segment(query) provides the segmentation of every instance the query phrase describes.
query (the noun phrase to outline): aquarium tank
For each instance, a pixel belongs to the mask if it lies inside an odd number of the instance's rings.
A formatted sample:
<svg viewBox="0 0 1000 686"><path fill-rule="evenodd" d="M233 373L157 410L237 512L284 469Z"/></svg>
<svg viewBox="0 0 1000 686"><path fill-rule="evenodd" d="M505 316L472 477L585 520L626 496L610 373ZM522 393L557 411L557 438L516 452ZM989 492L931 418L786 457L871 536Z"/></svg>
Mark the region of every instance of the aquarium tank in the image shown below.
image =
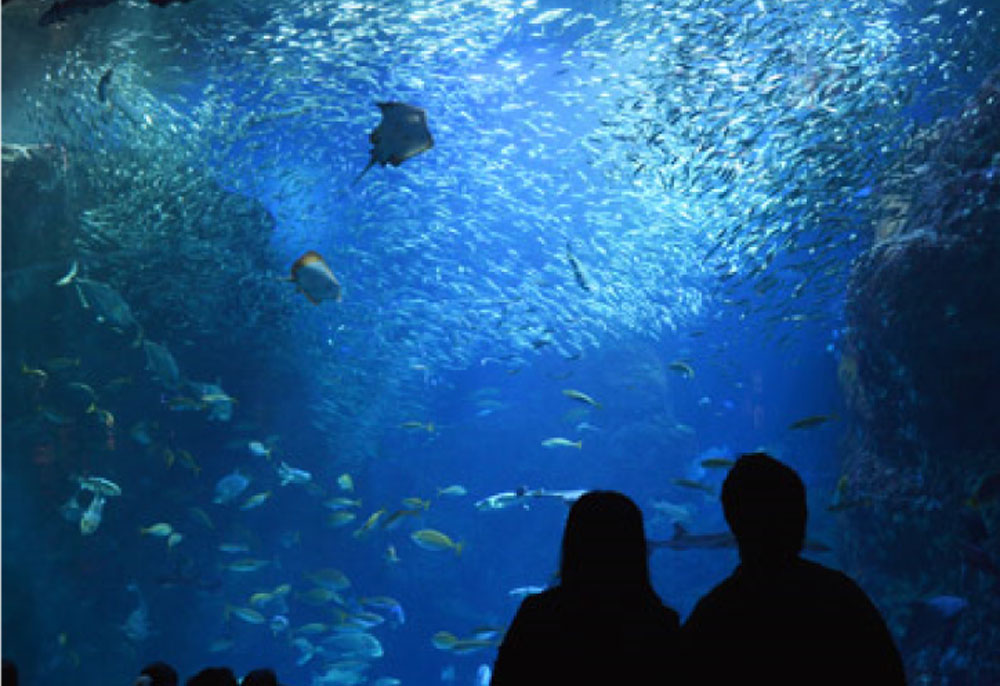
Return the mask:
<svg viewBox="0 0 1000 686"><path fill-rule="evenodd" d="M205 666L272 667L286 685L485 684L504 633L523 598L555 583L567 507L586 489L621 490L643 509L654 590L683 617L740 562L718 501L721 482L739 454L764 450L794 468L806 483L809 512L805 557L853 577L884 615L913 684L1000 684L1000 3L988 0L2 0L2 653L27 685L131 683L144 664L164 659L185 679Z"/></svg>

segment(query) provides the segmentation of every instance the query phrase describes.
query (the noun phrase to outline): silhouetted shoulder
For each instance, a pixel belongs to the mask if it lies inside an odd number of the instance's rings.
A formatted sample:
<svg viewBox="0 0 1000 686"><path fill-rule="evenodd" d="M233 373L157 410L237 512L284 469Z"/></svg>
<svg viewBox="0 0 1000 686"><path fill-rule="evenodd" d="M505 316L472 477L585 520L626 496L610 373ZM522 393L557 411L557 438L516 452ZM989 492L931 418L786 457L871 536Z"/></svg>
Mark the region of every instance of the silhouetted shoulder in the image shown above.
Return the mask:
<svg viewBox="0 0 1000 686"><path fill-rule="evenodd" d="M779 568L761 569L739 568L698 603L682 629L682 645L693 677L716 679L736 678L733 665L739 665L744 678L755 673L773 684L802 683L803 674L809 675L809 683L864 683L905 684L901 659L886 625L877 609L858 585L843 573L806 560L797 559Z"/></svg>
<svg viewBox="0 0 1000 686"><path fill-rule="evenodd" d="M526 598L522 603L500 646L491 684L625 683L670 682L664 678L673 665L679 631L679 616L652 594L603 602L586 595L556 588Z"/></svg>

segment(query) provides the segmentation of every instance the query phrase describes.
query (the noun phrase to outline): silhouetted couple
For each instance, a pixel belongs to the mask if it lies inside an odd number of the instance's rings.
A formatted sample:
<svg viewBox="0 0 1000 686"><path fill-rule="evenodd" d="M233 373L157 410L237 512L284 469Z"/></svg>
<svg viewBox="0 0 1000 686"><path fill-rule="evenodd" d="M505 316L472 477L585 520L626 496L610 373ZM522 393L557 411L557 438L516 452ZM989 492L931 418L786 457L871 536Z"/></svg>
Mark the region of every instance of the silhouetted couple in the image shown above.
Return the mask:
<svg viewBox="0 0 1000 686"><path fill-rule="evenodd" d="M491 683L497 686L539 684L733 684L874 684L889 686L906 683L901 660L883 619L862 590L845 575L799 557L803 545L807 512L804 483L792 469L763 453L743 455L729 472L721 491L725 517L738 543L741 562L732 575L701 599L681 629L677 612L665 607L650 585L646 542L641 512L629 498L617 492L593 491L582 496L570 509L563 538L559 585L524 600L499 649Z"/></svg>
<svg viewBox="0 0 1000 686"><path fill-rule="evenodd" d="M207 667L192 676L185 682L185 686L278 686L277 678L274 670L267 668L255 669L248 673L241 681L237 679L232 670L227 667ZM170 665L160 660L143 667L133 686L178 686L179 681L177 671ZM5 681L2 686L8 686Z"/></svg>

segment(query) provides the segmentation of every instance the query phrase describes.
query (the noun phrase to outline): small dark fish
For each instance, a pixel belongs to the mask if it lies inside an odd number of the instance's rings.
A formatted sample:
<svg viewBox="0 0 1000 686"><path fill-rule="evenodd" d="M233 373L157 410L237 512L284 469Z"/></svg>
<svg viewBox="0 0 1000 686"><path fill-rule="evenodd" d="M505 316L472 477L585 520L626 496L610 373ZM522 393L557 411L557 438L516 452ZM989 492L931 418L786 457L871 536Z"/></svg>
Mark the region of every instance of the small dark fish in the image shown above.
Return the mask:
<svg viewBox="0 0 1000 686"><path fill-rule="evenodd" d="M570 244L567 241L566 248L566 254L567 260L573 272L575 280L581 289L585 291L589 292L593 289L587 281L583 271L582 266L571 250Z"/></svg>
<svg viewBox="0 0 1000 686"><path fill-rule="evenodd" d="M108 102L109 90L113 73L113 68L109 68L104 72L99 81L97 88L97 94L98 100L102 103Z"/></svg>
<svg viewBox="0 0 1000 686"><path fill-rule="evenodd" d="M699 490L711 495L714 495L714 490L711 486L686 478L675 478L670 481L675 485L694 490Z"/></svg>
<svg viewBox="0 0 1000 686"><path fill-rule="evenodd" d="M685 378L689 379L695 377L695 371L690 365L685 362L678 360L676 360L668 364L669 369L678 373Z"/></svg>
<svg viewBox="0 0 1000 686"><path fill-rule="evenodd" d="M708 458L700 461L700 466L707 469L730 469L735 463L733 460L726 458Z"/></svg>
<svg viewBox="0 0 1000 686"><path fill-rule="evenodd" d="M808 429L818 427L837 418L836 414L830 414L826 415L814 415L803 418L791 423L788 429L795 430Z"/></svg>

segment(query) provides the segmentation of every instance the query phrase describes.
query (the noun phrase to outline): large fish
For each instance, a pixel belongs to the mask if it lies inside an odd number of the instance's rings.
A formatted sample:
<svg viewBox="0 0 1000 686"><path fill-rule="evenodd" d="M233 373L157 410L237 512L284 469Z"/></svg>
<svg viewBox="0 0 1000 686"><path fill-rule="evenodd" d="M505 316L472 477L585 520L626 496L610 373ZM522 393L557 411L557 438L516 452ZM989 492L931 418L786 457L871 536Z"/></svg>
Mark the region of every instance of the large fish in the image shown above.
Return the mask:
<svg viewBox="0 0 1000 686"><path fill-rule="evenodd" d="M295 282L299 290L314 304L318 304L324 300L332 300L338 303L342 298L342 287L330 268L321 256L314 251L308 251L295 262L291 269L291 281Z"/></svg>
<svg viewBox="0 0 1000 686"><path fill-rule="evenodd" d="M372 147L369 163L356 178L352 185L357 184L366 173L377 163L384 167L388 164L399 166L404 161L433 147L434 142L427 125L426 113L423 109L400 102L377 103L383 118L369 136Z"/></svg>

